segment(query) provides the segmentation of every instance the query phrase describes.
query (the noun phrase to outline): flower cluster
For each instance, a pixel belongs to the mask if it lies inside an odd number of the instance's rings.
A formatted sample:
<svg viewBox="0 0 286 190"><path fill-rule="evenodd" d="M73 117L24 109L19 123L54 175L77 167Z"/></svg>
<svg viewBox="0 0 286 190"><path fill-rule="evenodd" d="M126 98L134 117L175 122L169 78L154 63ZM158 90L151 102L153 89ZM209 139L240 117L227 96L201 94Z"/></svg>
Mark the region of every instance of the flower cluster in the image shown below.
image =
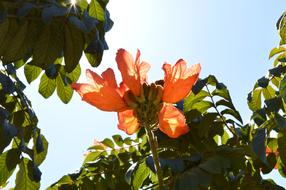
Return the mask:
<svg viewBox="0 0 286 190"><path fill-rule="evenodd" d="M150 65L144 61L140 62L140 52L138 49L135 61L130 53L123 49L119 49L116 56L117 66L121 73L123 81L118 86L117 84L113 70L109 68L100 75L90 70L86 71L88 82L84 84L80 83L73 83L71 87L79 93L83 100L103 111L113 111L118 113L118 128L124 131L128 134L133 134L141 127L149 127L153 130L159 129L173 139L188 132L189 128L186 124L185 118L182 112L172 105L178 102L187 96L191 91L192 87L197 80L201 69L200 64L193 65L188 69L186 62L181 59L173 66L165 62L162 68L165 74L163 81L150 84L147 83L147 73L150 69Z"/></svg>

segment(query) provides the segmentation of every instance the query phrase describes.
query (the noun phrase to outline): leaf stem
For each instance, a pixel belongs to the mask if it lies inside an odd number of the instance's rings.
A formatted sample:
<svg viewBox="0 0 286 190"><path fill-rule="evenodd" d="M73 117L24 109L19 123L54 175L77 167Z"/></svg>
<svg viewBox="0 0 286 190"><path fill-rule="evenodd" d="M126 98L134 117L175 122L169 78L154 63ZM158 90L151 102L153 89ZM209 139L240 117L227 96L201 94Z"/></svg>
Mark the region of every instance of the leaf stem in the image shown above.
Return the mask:
<svg viewBox="0 0 286 190"><path fill-rule="evenodd" d="M163 188L163 176L159 160L158 151L157 153L158 145L157 139L154 135L153 131L149 128L151 126L146 126L145 128L147 135L149 143L153 157L154 165L155 165L155 169L157 173L158 182L159 188L157 189L162 190Z"/></svg>
<svg viewBox="0 0 286 190"><path fill-rule="evenodd" d="M226 127L233 135L233 136L237 138L235 139L238 139L238 137L234 129L233 131L233 128L229 127L225 119L222 115L217 108L217 106L216 106L214 101L213 96L210 92L210 91L207 85L205 85L206 88L209 95L210 95L211 101L213 105L214 108L219 115Z"/></svg>

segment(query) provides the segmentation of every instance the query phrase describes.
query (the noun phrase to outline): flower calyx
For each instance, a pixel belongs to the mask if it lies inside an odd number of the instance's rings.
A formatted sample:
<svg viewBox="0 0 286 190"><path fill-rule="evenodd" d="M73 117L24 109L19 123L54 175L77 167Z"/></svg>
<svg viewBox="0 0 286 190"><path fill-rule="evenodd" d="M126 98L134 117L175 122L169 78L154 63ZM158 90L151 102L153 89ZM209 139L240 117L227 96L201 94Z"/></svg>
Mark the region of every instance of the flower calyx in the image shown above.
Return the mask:
<svg viewBox="0 0 286 190"><path fill-rule="evenodd" d="M123 95L124 100L128 106L134 110L140 124L147 127L152 126L152 130L156 130L158 128L157 123L158 125L158 114L162 108L163 102L162 103L163 88L161 85L157 85L153 83L149 85L145 82L141 87L141 93L139 96L135 96L131 90L129 90Z"/></svg>

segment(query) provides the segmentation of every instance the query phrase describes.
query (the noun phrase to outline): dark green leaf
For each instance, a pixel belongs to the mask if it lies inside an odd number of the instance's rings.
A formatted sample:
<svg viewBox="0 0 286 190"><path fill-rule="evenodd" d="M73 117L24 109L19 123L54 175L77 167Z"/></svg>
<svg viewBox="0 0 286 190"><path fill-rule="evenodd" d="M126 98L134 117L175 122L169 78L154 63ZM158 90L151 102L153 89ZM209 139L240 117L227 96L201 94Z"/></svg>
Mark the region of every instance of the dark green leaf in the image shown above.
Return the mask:
<svg viewBox="0 0 286 190"><path fill-rule="evenodd" d="M284 110L283 103L281 97L276 97L271 99L265 100L265 103L268 109L272 112L277 112L281 109L282 110Z"/></svg>
<svg viewBox="0 0 286 190"><path fill-rule="evenodd" d="M202 81L202 79L198 79L194 86L192 87L192 91L195 95L199 93L205 86L207 82L207 79L203 79Z"/></svg>
<svg viewBox="0 0 286 190"><path fill-rule="evenodd" d="M215 174L220 174L225 172L231 165L230 166L230 161L228 159L218 155L209 158L201 164L198 166L202 169L210 173Z"/></svg>
<svg viewBox="0 0 286 190"><path fill-rule="evenodd" d="M64 25L60 22L54 21L44 26L45 27L35 44L35 46L33 49L33 64L44 69L47 69L49 65L54 63L57 58L59 57L62 52L63 48L63 43L64 39L63 34L63 27Z"/></svg>
<svg viewBox="0 0 286 190"><path fill-rule="evenodd" d="M79 63L79 61L81 57L83 48L84 48L84 40L83 36L82 31L81 31L72 25L71 24L67 24L65 28L65 37L64 54L65 66L65 70L69 73L73 71Z"/></svg>
<svg viewBox="0 0 286 190"><path fill-rule="evenodd" d="M28 21L25 21L23 24L19 25L19 28L13 39L12 39L6 48L7 48L3 56L3 62L11 62L19 60L23 55L17 55L21 48L23 48L23 46L25 42L25 36L27 35L28 29Z"/></svg>
<svg viewBox="0 0 286 190"><path fill-rule="evenodd" d="M265 130L266 129L260 128L258 130L257 128L257 132L253 139L252 144L252 146L253 150L259 159L266 164L267 164L266 154L265 149L266 151L265 140L266 137Z"/></svg>
<svg viewBox="0 0 286 190"><path fill-rule="evenodd" d="M14 170L16 166L20 161L20 157L21 151L18 149L10 149L7 153L6 160L6 164L7 168L9 171Z"/></svg>
<svg viewBox="0 0 286 190"><path fill-rule="evenodd" d="M36 140L33 142L35 143L33 148L34 156L34 161L37 166L41 165L44 160L45 160L48 150L48 146L49 146L48 142L44 136L45 135L42 135L38 136ZM40 141L42 143L42 147L41 151L38 151L40 144L39 146Z"/></svg>
<svg viewBox="0 0 286 190"><path fill-rule="evenodd" d="M18 31L19 27L18 21L15 19L6 19L9 21L8 24L8 31L7 29L6 22L3 22L3 25L0 26L3 27L3 36L1 32L0 45L0 54L2 57L7 50L7 46L8 47Z"/></svg>
<svg viewBox="0 0 286 190"><path fill-rule="evenodd" d="M261 77L263 78L258 79L257 83L259 84L257 85L263 88L266 88L267 87L269 83L269 79L264 76L265 77Z"/></svg>
<svg viewBox="0 0 286 190"><path fill-rule="evenodd" d="M184 172L177 178L175 182L174 189L179 190L196 190L202 188L208 188L211 182L212 178L212 176L208 173L201 169L197 167L194 167Z"/></svg>

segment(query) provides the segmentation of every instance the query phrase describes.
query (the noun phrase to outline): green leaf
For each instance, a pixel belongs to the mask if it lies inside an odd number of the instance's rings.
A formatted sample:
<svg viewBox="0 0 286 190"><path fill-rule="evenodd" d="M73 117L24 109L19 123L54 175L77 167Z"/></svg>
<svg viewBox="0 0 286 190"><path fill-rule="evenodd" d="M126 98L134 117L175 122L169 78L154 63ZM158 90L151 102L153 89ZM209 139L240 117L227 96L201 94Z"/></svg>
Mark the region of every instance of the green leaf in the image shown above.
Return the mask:
<svg viewBox="0 0 286 190"><path fill-rule="evenodd" d="M147 166L145 161L142 161L144 162L139 163L134 171L133 176L132 174L132 179L131 186L132 184L132 189L136 190L140 189L140 188L145 180L150 174L151 170Z"/></svg>
<svg viewBox="0 0 286 190"><path fill-rule="evenodd" d="M229 138L229 135L225 129L224 132L221 138L221 142L222 144L226 144Z"/></svg>
<svg viewBox="0 0 286 190"><path fill-rule="evenodd" d="M92 0L89 6L89 15L95 18L100 21L104 21L105 19L105 12L103 8L101 6L97 0Z"/></svg>
<svg viewBox="0 0 286 190"><path fill-rule="evenodd" d="M223 89L215 89L212 93L213 96L218 96L223 98L229 101L231 101L231 100L228 90L225 88L221 88Z"/></svg>
<svg viewBox="0 0 286 190"><path fill-rule="evenodd" d="M48 78L46 74L43 74L41 78L39 86L39 90L38 90L41 95L45 98L49 98L54 92L56 88L56 83L55 79L52 79Z"/></svg>
<svg viewBox="0 0 286 190"><path fill-rule="evenodd" d="M64 37L63 34L63 26L62 22L58 21L52 21L52 22L46 25L45 26L34 46L33 51L33 64L44 69L47 69L49 65L54 63L57 58L60 57L61 52L62 54Z"/></svg>
<svg viewBox="0 0 286 190"><path fill-rule="evenodd" d="M102 60L103 52L99 52L97 53L92 54L88 53L85 53L85 55L87 59L92 67L96 67L100 64Z"/></svg>
<svg viewBox="0 0 286 190"><path fill-rule="evenodd" d="M211 85L212 86L217 86L218 82L215 76L214 75L210 75L204 80L207 80L207 84Z"/></svg>
<svg viewBox="0 0 286 190"><path fill-rule="evenodd" d="M128 137L124 139L124 143L128 145L131 145L132 143L132 141L130 137Z"/></svg>
<svg viewBox="0 0 286 190"><path fill-rule="evenodd" d="M41 164L45 159L47 154L48 148L49 143L48 142L44 136L45 135L41 135L42 145L43 143L43 149L44 147L43 151L42 151L38 153L36 149L37 140L35 138L34 141L34 145L33 149L34 155L34 161L37 165L37 166L41 165Z"/></svg>
<svg viewBox="0 0 286 190"><path fill-rule="evenodd" d="M278 147L280 158L284 166L286 166L286 133L284 130L283 132L279 132L278 135Z"/></svg>
<svg viewBox="0 0 286 190"><path fill-rule="evenodd" d="M72 81L70 82L75 82L79 79L81 72L81 68L79 63L74 70L70 73L66 73L66 76Z"/></svg>
<svg viewBox="0 0 286 190"><path fill-rule="evenodd" d="M191 108L199 111L202 113L206 112L207 110L213 106L213 103L209 101L202 101L197 103Z"/></svg>
<svg viewBox="0 0 286 190"><path fill-rule="evenodd" d="M193 109L196 109L194 108L197 103L199 103L205 98L209 95L207 91L201 90L200 92L196 94L192 93L186 98L185 97L184 104L184 111L187 112Z"/></svg>
<svg viewBox="0 0 286 190"><path fill-rule="evenodd" d="M60 186L65 184L72 185L74 183L72 179L69 175L66 175L64 176L56 183L50 186L50 188L57 186Z"/></svg>
<svg viewBox="0 0 286 190"><path fill-rule="evenodd" d="M276 138L268 138L268 141L267 146L274 152L276 152L278 147L278 142Z"/></svg>
<svg viewBox="0 0 286 190"><path fill-rule="evenodd" d="M84 160L84 163L90 162L94 161L99 158L100 155L102 155L102 151L95 151L91 152L87 153L87 154Z"/></svg>
<svg viewBox="0 0 286 190"><path fill-rule="evenodd" d="M233 102L226 101L228 100L220 99L222 100L218 100L216 103L217 108L219 106L225 106L231 109L235 110L235 108L232 103Z"/></svg>
<svg viewBox="0 0 286 190"><path fill-rule="evenodd" d="M77 0L76 4L83 10L87 9L88 5L89 5L87 1L88 0Z"/></svg>
<svg viewBox="0 0 286 190"><path fill-rule="evenodd" d="M284 76L280 83L279 90L279 92L285 103L286 101L286 76Z"/></svg>
<svg viewBox="0 0 286 190"><path fill-rule="evenodd" d="M73 71L79 63L82 53L83 48L84 50L84 39L83 34L81 31L71 24L67 24L65 28L65 35L64 40L65 38L64 50L65 70L69 73Z"/></svg>
<svg viewBox="0 0 286 190"><path fill-rule="evenodd" d="M119 135L113 135L112 137L115 143L120 147L122 147L124 144L124 142L121 136Z"/></svg>
<svg viewBox="0 0 286 190"><path fill-rule="evenodd" d="M270 99L275 97L276 93L275 95L275 91L272 86L268 85L267 88L263 88L262 91L265 101L266 100Z"/></svg>
<svg viewBox="0 0 286 190"><path fill-rule="evenodd" d="M31 180L31 175L34 175L30 173L34 171L28 170L30 169L28 165L31 161L26 158L23 158L22 162L19 165L19 170L16 176L16 184L14 190L38 190L40 187L40 183Z"/></svg>
<svg viewBox="0 0 286 190"><path fill-rule="evenodd" d="M243 123L242 119L238 111L230 109L226 109L221 112L222 115L226 115L227 114L232 116L242 123Z"/></svg>
<svg viewBox="0 0 286 190"><path fill-rule="evenodd" d="M16 165L19 163L20 157L19 159L20 154L18 150L17 149L11 149L1 154L0 155L0 186L4 185L12 174L15 169ZM15 154L16 152L17 154L17 155ZM15 151L17 150L17 152Z"/></svg>
<svg viewBox="0 0 286 190"><path fill-rule="evenodd" d="M254 90L249 94L248 99L248 105L250 109L254 112L260 109L261 109L261 99L262 89L260 88L258 88Z"/></svg>
<svg viewBox="0 0 286 190"><path fill-rule="evenodd" d="M114 143L112 142L113 141L107 138L106 138L100 143L102 143L108 147L113 148L114 148Z"/></svg>
<svg viewBox="0 0 286 190"><path fill-rule="evenodd" d="M67 104L71 99L73 94L73 92L72 88L68 85L65 84L63 80L61 75L58 75L56 79L57 89L57 94L63 103Z"/></svg>
<svg viewBox="0 0 286 190"><path fill-rule="evenodd" d="M28 83L30 84L33 81L39 76L42 71L43 70L39 67L32 65L26 64L24 67L24 73Z"/></svg>
<svg viewBox="0 0 286 190"><path fill-rule="evenodd" d="M282 46L278 46L280 47L276 47L272 49L269 55L269 59L270 59L277 54L281 53L286 51L286 49Z"/></svg>

